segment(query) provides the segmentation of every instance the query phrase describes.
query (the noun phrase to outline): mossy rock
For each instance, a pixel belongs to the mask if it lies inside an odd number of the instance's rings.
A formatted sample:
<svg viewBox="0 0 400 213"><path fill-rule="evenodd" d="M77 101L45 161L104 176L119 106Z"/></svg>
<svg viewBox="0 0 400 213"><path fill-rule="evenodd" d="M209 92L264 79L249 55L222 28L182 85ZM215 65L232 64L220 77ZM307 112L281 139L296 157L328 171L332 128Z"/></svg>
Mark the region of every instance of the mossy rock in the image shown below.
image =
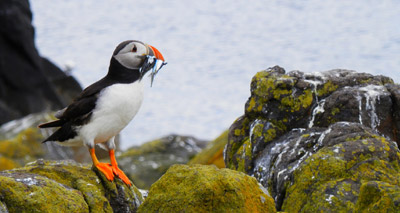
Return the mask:
<svg viewBox="0 0 400 213"><path fill-rule="evenodd" d="M11 170L0 172L0 200L10 212L22 211L31 212L123 212L135 211L143 200L142 196L138 189L134 186L129 187L117 178L112 182L109 181L95 169L93 169L89 166L83 166L72 161L49 161L39 160L23 167Z"/></svg>
<svg viewBox="0 0 400 213"><path fill-rule="evenodd" d="M204 149L199 153L192 159L190 160L188 164L198 164L209 165L213 164L219 168L225 168L225 163L223 157L223 152L228 140L228 130L227 130L214 140L210 142L209 143L205 149Z"/></svg>
<svg viewBox="0 0 400 213"><path fill-rule="evenodd" d="M395 185L384 182L378 181L370 181L363 184L360 189L360 193L355 208L356 212L400 212L400 189L399 185Z"/></svg>
<svg viewBox="0 0 400 213"><path fill-rule="evenodd" d="M59 211L78 212L89 212L89 207L86 202L80 191L60 184L55 181L39 175L30 174L8 173L0 173L0 187L2 199L10 212L26 211L29 212L55 212Z"/></svg>
<svg viewBox="0 0 400 213"><path fill-rule="evenodd" d="M185 164L205 147L206 142L189 136L171 135L159 139L145 143L140 146L131 148L126 151L121 153L117 158L119 165L122 169L134 183L137 186L142 189L147 189L165 173L171 165L178 164Z"/></svg>
<svg viewBox="0 0 400 213"><path fill-rule="evenodd" d="M206 165L174 165L150 188L148 196L145 201L139 208L139 212L276 212L275 205L273 200L262 186L254 178L243 173L227 169L219 169L214 166Z"/></svg>
<svg viewBox="0 0 400 213"><path fill-rule="evenodd" d="M376 76L366 73L361 73L351 70L336 69L323 72L305 73L298 71L287 72L278 65L257 73L251 80L251 94L244 107L245 113L230 126L227 148L224 156L226 167L251 174L255 159L270 143L294 129L306 129L314 127L327 127L337 122L358 122L377 131L395 141L400 145L400 140L398 136L400 131L400 110L398 106L400 102L399 87L394 85L391 78L380 75Z"/></svg>
<svg viewBox="0 0 400 213"><path fill-rule="evenodd" d="M370 129L364 127L364 133L360 132L357 137L350 137L340 131L333 131L329 134L327 134L321 143L326 145L324 147L306 159L297 170L295 170L292 184L287 188L285 198L282 207L283 211L294 212L375 212L400 212L400 164L400 152L396 145L396 143L373 133Z"/></svg>

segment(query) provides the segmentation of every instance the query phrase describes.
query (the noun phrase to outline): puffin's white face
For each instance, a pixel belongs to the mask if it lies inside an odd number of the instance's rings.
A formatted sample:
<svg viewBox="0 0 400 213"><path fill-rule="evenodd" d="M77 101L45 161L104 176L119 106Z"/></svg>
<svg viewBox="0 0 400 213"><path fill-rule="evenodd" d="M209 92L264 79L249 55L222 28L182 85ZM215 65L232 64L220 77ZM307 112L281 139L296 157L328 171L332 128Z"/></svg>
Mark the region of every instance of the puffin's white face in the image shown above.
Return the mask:
<svg viewBox="0 0 400 213"><path fill-rule="evenodd" d="M147 72L151 70L151 86L155 76L158 72L166 63L162 55L156 48L152 46L139 41L133 40L129 40L121 43L117 46L112 56L123 66L129 69L138 69L140 73L140 78L142 78Z"/></svg>
<svg viewBox="0 0 400 213"><path fill-rule="evenodd" d="M115 51L113 57L122 65L128 68L133 69L139 69L142 65L147 55L151 54L150 53L149 47L145 44L141 42L137 41L132 41L128 43L116 53Z"/></svg>

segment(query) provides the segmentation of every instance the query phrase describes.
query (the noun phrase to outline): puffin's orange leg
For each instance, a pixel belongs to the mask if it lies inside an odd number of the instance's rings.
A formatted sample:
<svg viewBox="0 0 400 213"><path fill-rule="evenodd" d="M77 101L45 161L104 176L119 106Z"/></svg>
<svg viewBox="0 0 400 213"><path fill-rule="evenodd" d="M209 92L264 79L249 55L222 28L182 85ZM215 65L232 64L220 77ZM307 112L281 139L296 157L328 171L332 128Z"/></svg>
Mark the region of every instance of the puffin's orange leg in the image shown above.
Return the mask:
<svg viewBox="0 0 400 213"><path fill-rule="evenodd" d="M90 153L94 166L96 166L99 171L100 171L105 175L108 180L113 181L114 179L113 169L112 169L111 165L107 163L103 163L99 162L95 154L95 149L93 148L89 148Z"/></svg>
<svg viewBox="0 0 400 213"><path fill-rule="evenodd" d="M110 159L112 168L112 170L116 176L118 176L123 182L129 186L131 186L131 182L128 178L124 173L123 171L118 168L118 165L115 157L115 153L113 149L110 149L109 152Z"/></svg>

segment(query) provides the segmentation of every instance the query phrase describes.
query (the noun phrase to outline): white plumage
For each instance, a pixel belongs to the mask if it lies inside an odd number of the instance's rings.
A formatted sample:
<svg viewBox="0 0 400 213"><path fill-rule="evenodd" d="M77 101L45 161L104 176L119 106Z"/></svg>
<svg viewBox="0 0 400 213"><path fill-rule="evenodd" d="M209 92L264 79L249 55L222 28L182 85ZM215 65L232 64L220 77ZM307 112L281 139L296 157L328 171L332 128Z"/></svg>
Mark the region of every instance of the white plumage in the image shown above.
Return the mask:
<svg viewBox="0 0 400 213"><path fill-rule="evenodd" d="M92 148L95 144L107 142L118 134L121 130L127 126L137 113L143 101L143 80L139 80L129 84L115 84L104 89L100 94L97 103L90 120L89 123L79 128L78 132L78 136L67 141L61 142L58 144L65 146L74 146L85 145ZM114 142L112 139L109 145L114 146Z"/></svg>

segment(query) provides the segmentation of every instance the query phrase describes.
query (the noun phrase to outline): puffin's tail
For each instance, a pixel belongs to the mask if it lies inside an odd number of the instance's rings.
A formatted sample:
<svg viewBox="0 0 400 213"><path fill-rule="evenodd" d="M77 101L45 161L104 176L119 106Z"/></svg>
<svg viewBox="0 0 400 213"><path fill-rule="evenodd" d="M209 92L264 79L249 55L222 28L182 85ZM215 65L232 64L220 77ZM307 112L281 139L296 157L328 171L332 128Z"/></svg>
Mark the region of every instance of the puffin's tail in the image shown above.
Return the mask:
<svg viewBox="0 0 400 213"><path fill-rule="evenodd" d="M55 127L59 127L61 126L66 122L62 120L56 120L54 121L53 121L41 124L37 127L42 128L46 128Z"/></svg>
<svg viewBox="0 0 400 213"><path fill-rule="evenodd" d="M46 123L39 125L39 128L59 127L55 132L43 141L41 142L44 143L49 141L58 142L63 142L73 138L77 136L77 132L74 129L70 122L63 120L58 120L47 123Z"/></svg>

